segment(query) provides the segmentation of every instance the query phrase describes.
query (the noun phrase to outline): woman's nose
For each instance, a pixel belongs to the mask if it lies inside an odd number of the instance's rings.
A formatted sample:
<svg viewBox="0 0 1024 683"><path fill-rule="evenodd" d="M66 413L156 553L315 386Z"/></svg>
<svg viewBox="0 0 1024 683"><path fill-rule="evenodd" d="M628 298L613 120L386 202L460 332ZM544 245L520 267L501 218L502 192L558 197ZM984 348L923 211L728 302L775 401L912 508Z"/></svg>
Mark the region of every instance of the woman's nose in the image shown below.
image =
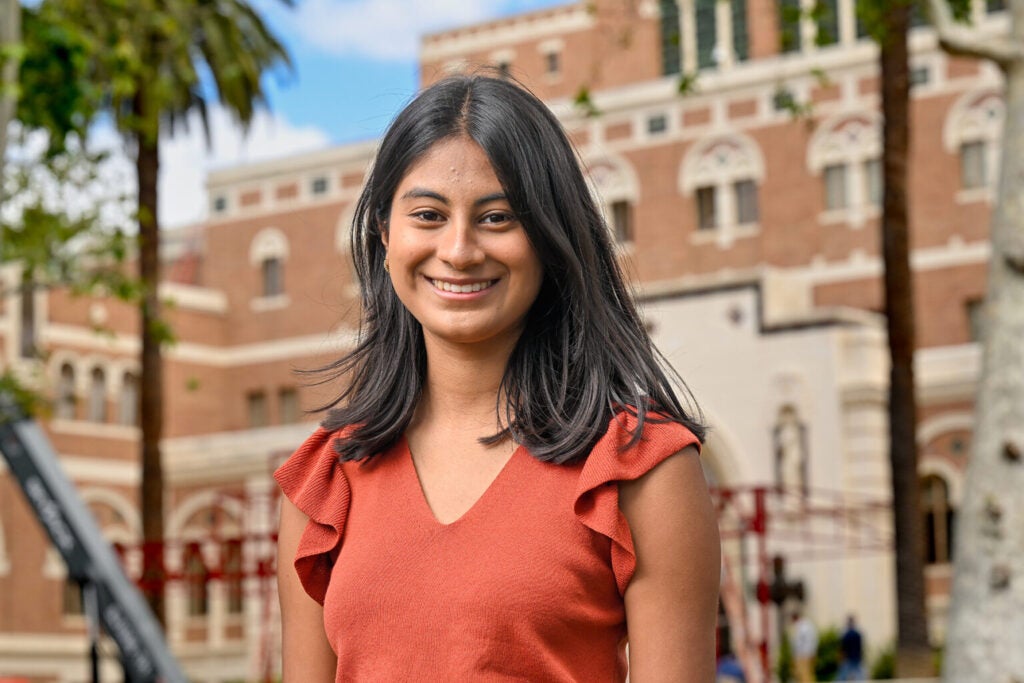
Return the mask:
<svg viewBox="0 0 1024 683"><path fill-rule="evenodd" d="M438 248L438 257L456 270L464 270L483 261L485 256L478 242L478 237L470 220L456 217L444 228Z"/></svg>

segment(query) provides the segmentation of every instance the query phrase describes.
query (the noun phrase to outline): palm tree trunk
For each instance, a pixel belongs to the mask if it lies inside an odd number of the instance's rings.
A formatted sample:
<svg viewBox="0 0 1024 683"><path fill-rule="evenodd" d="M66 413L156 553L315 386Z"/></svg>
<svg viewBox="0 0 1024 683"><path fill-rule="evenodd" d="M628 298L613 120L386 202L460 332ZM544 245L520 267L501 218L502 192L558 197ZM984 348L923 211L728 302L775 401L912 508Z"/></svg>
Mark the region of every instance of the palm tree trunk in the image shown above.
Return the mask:
<svg viewBox="0 0 1024 683"><path fill-rule="evenodd" d="M932 675L933 671L925 610L922 534L918 486L916 433L917 417L913 363L915 344L915 327L909 247L908 183L907 164L909 144L909 74L907 36L911 3L907 0L888 3L880 55L884 139L883 146L884 200L882 222L885 300L891 367L889 399L890 453L895 532L897 596L897 668L900 676Z"/></svg>
<svg viewBox="0 0 1024 683"><path fill-rule="evenodd" d="M141 500L143 535L143 594L160 624L165 624L165 605L164 526L163 507L164 487L160 446L163 424L161 337L159 333L160 305L158 290L160 278L158 206L157 184L159 168L159 125L155 116L151 127L146 125L137 136L137 153L136 164L139 206L139 275L143 296L140 306L141 364L140 408L141 428ZM145 89L141 87L135 98L135 110L141 121L146 121Z"/></svg>

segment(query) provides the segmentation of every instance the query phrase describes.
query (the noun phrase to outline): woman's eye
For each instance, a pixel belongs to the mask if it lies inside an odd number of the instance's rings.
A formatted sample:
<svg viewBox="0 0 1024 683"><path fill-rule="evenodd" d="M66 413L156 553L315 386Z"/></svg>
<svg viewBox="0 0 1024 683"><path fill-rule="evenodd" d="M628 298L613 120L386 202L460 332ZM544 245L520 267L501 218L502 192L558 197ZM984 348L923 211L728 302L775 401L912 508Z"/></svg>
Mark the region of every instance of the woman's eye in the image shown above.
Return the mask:
<svg viewBox="0 0 1024 683"><path fill-rule="evenodd" d="M513 214L499 212L486 215L483 219L483 222L492 225L498 225L508 223L515 220Z"/></svg>
<svg viewBox="0 0 1024 683"><path fill-rule="evenodd" d="M429 222L436 222L442 220L442 216L438 212L430 210L423 210L412 215L417 218L424 221Z"/></svg>

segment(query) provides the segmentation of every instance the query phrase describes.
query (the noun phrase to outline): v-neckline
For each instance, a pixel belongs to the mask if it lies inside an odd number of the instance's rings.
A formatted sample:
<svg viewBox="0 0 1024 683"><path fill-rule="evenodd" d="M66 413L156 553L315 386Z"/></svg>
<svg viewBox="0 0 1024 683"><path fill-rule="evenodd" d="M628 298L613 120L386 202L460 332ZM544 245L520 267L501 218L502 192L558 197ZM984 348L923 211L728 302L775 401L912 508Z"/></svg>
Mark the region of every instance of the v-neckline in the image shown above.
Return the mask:
<svg viewBox="0 0 1024 683"><path fill-rule="evenodd" d="M476 515L478 510L486 505L489 499L496 495L496 491L501 485L513 463L519 456L519 451L523 449L522 444L518 445L495 476L479 496L461 515L449 522L441 522L429 503L407 439L403 434L401 438L401 456L407 468L411 474L410 480L415 489L418 506L432 525L442 529L446 529L459 525L472 516Z"/></svg>

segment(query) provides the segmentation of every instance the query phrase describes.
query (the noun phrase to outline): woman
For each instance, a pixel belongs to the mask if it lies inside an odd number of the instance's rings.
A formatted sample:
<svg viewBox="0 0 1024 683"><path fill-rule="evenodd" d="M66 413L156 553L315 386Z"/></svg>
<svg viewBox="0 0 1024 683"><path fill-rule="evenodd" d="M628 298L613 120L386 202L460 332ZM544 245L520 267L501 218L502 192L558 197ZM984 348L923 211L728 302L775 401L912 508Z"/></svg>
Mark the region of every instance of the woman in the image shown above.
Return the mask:
<svg viewBox="0 0 1024 683"><path fill-rule="evenodd" d="M704 428L677 401L624 283L606 225L593 201L571 146L557 120L537 98L507 80L467 75L445 80L421 92L389 126L357 206L352 245L364 312L359 345L329 369L344 387L318 431L275 474L283 490L279 543L279 585L283 624L284 681L623 681L626 673L625 644L628 636L631 681L713 681L719 567L718 531L697 454Z"/></svg>

